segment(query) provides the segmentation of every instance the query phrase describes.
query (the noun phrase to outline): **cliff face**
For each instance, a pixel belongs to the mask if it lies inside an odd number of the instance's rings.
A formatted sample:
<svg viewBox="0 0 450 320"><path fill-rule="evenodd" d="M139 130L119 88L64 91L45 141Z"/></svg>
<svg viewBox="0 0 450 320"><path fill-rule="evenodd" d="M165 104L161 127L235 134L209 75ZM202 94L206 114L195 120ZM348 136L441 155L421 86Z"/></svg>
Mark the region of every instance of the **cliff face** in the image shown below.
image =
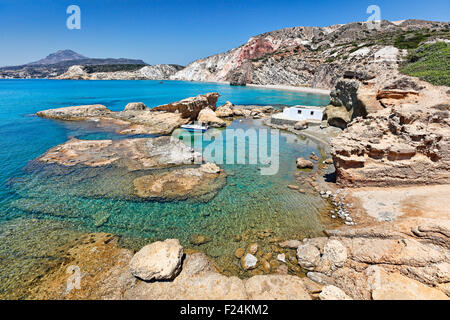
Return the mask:
<svg viewBox="0 0 450 320"><path fill-rule="evenodd" d="M169 79L170 76L175 74L182 67L174 65L161 65L145 66L136 70L107 72L89 72L86 67L78 65L72 66L62 75L55 77L55 79L89 80L164 80Z"/></svg>
<svg viewBox="0 0 450 320"><path fill-rule="evenodd" d="M369 65L377 57L376 52L395 44L400 37L414 36L416 32L431 31L440 34L448 31L450 24L424 21L409 20L401 23L382 22L380 30L369 30L366 23L354 23L324 27L301 27L289 28L266 33L250 38L247 43L230 51L194 61L171 77L171 79L183 80L228 82L270 85L298 85L327 88L332 88L345 71L354 70L363 65Z"/></svg>

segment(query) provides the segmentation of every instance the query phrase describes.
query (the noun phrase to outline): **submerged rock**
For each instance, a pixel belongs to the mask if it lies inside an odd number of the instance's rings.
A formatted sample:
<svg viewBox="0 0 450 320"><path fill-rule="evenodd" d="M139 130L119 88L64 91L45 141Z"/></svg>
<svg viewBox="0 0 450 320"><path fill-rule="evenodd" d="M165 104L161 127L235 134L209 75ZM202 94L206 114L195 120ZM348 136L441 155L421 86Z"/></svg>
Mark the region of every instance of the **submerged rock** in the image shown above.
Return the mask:
<svg viewBox="0 0 450 320"><path fill-rule="evenodd" d="M37 161L52 164L57 164L70 167L77 165L92 167L96 167L114 165L127 168L132 171L153 168L160 168L197 163L203 161L200 153L195 152L181 141L175 138L164 136L166 137L114 140L84 140L72 139L65 143L52 148L43 155L37 159Z"/></svg>
<svg viewBox="0 0 450 320"><path fill-rule="evenodd" d="M209 167L203 169L207 164L197 168L179 169L163 173L154 173L137 178L133 182L135 190L135 194L139 197L149 199L176 200L186 199L186 197L195 198L207 195L212 196L226 184L225 173L220 171L211 173Z"/></svg>
<svg viewBox="0 0 450 320"><path fill-rule="evenodd" d="M314 167L314 166L313 162L310 161L300 157L296 159L297 167L297 168L302 169L313 169Z"/></svg>
<svg viewBox="0 0 450 320"><path fill-rule="evenodd" d="M247 254L241 258L241 265L244 270L250 270L256 268L258 260L255 256L249 253Z"/></svg>
<svg viewBox="0 0 450 320"><path fill-rule="evenodd" d="M192 237L191 235L189 242L192 244L198 246L207 243L211 241L211 237L202 235L193 235Z"/></svg>
<svg viewBox="0 0 450 320"><path fill-rule="evenodd" d="M158 280L173 279L178 273L180 271L183 253L183 249L177 239L169 239L162 242L155 242L144 247L134 255L130 262L130 271L134 276L146 281L153 280Z"/></svg>

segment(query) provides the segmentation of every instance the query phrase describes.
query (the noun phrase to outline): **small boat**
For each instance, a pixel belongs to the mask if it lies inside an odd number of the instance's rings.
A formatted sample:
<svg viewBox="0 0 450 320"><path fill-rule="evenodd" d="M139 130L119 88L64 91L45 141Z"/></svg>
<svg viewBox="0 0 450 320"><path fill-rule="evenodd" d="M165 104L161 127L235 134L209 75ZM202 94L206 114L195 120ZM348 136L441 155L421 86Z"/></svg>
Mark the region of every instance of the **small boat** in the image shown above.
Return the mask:
<svg viewBox="0 0 450 320"><path fill-rule="evenodd" d="M182 125L181 128L182 129L192 132L204 132L210 128L206 125L198 124L189 124L187 125Z"/></svg>

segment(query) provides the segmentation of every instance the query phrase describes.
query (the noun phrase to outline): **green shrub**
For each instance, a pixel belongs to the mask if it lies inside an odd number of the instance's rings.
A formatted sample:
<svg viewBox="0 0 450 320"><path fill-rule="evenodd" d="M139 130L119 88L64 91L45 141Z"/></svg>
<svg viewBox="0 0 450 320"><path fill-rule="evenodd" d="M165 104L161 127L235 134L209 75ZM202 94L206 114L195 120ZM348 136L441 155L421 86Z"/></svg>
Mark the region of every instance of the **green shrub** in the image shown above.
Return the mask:
<svg viewBox="0 0 450 320"><path fill-rule="evenodd" d="M408 75L418 77L435 85L441 85L450 86L450 44L442 42L439 43L423 45L416 49L410 51L407 59L400 69L401 72Z"/></svg>

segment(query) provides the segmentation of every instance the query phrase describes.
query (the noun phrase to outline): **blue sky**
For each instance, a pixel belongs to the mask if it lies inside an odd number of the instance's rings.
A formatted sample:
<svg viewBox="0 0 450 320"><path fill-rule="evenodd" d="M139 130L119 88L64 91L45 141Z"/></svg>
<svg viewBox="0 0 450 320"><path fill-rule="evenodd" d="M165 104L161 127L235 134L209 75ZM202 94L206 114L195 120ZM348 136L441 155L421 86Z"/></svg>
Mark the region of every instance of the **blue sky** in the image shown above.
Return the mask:
<svg viewBox="0 0 450 320"><path fill-rule="evenodd" d="M105 0L0 0L0 65L15 65L34 61L60 49L71 49L89 57L121 57L141 59L150 64L165 63L175 63L184 65L193 60L229 50L246 42L249 37L265 32L292 26L323 26L356 21L366 21L369 15L365 12L369 5L375 4L381 8L382 19L393 20L401 20L410 18L440 21L449 21L450 13L450 0L374 0L370 1L358 0L291 1L285 0L272 1L260 0ZM67 17L66 8L73 3L81 8L81 30L68 30L66 26Z"/></svg>

